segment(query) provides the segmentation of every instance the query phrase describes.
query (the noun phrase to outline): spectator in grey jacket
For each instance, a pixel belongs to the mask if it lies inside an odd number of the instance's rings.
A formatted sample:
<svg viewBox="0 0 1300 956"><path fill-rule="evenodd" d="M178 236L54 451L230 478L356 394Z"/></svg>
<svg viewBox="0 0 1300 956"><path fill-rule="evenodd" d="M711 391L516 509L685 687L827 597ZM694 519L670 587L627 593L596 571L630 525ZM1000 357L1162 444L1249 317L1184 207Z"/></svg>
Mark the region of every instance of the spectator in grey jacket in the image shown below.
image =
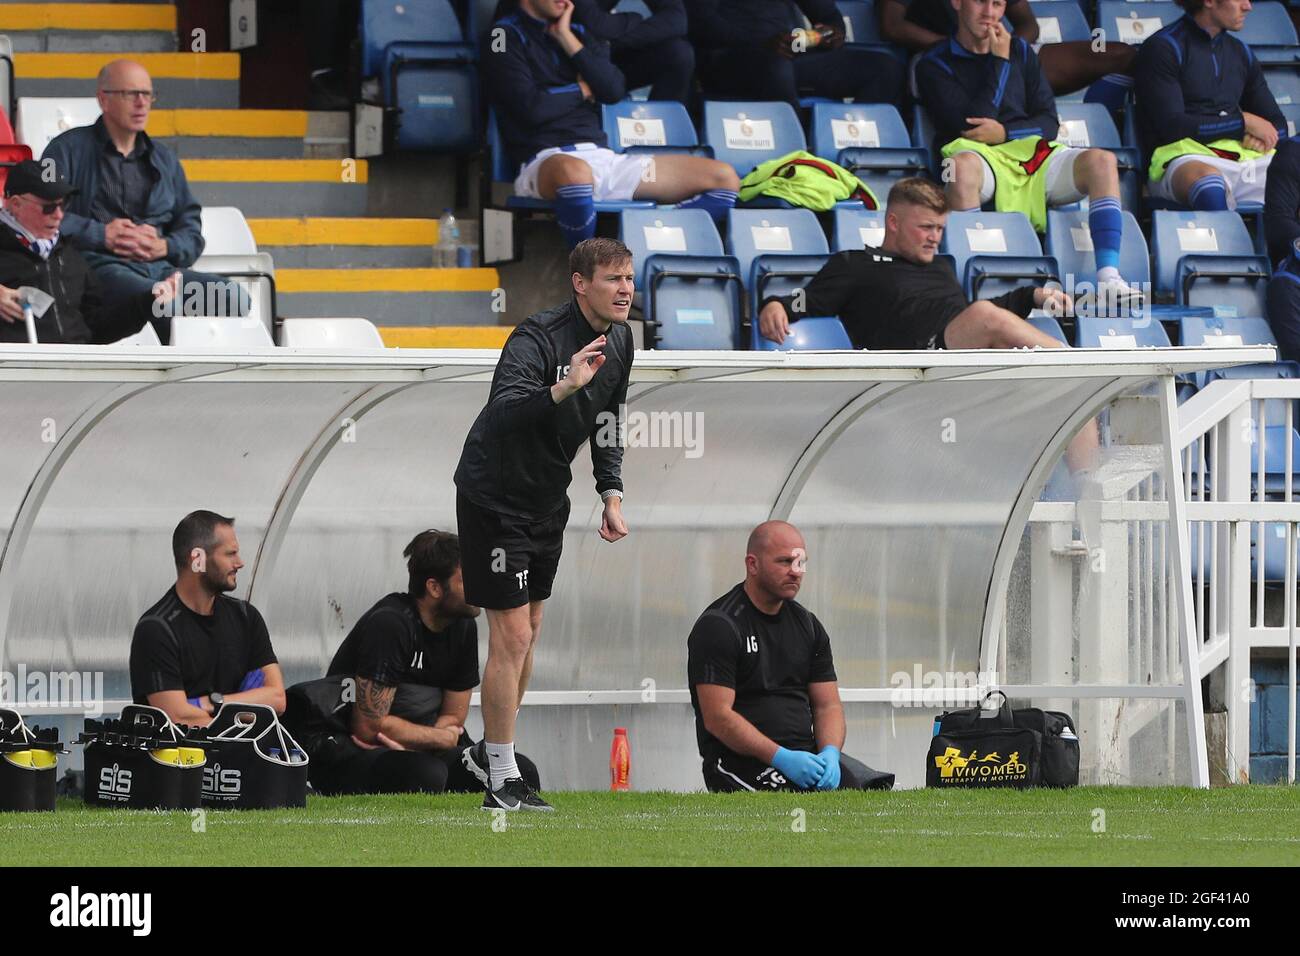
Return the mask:
<svg viewBox="0 0 1300 956"><path fill-rule="evenodd" d="M237 284L220 276L189 269L203 251L200 205L192 195L179 160L169 148L152 140L144 131L155 98L149 73L138 63L121 59L105 66L98 76L97 97L103 115L92 126L70 129L54 139L45 150L43 160L53 160L55 169L79 191L70 198L61 229L65 237L85 253L103 292L107 314L123 325L114 331L127 336L151 320L163 342L170 338L170 314L205 315L244 315L249 301ZM181 272L180 294L165 307L150 295L158 282L172 281ZM156 305L142 311L137 303L150 300Z"/></svg>

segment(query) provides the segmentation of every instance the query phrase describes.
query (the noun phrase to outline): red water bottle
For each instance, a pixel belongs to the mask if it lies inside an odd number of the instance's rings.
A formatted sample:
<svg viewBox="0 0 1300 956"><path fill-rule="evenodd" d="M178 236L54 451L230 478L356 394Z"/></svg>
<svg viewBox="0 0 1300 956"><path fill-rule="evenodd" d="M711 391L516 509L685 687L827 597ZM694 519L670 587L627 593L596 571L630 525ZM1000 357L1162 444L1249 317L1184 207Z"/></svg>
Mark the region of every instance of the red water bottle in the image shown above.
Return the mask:
<svg viewBox="0 0 1300 956"><path fill-rule="evenodd" d="M630 789L630 750L626 728L619 727L615 728L610 757L611 791L625 791Z"/></svg>

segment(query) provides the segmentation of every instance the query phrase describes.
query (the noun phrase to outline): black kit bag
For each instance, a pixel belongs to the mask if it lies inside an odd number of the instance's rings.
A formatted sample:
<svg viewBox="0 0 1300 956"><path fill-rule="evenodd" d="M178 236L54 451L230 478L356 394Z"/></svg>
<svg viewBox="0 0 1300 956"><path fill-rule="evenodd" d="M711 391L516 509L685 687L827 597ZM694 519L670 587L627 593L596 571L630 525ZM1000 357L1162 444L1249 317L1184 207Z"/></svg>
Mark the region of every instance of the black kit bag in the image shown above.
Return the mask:
<svg viewBox="0 0 1300 956"><path fill-rule="evenodd" d="M206 807L232 809L272 809L305 806L309 759L306 754L281 723L272 707L262 704L229 701L222 704L207 728L191 729L189 738L201 744L207 752L208 762L203 778L202 801Z"/></svg>
<svg viewBox="0 0 1300 956"><path fill-rule="evenodd" d="M57 728L43 730L38 727L27 728L20 714L13 710L0 708L0 811L55 811L57 754L67 752L59 745Z"/></svg>
<svg viewBox="0 0 1300 956"><path fill-rule="evenodd" d="M1079 744L1070 715L1031 708L1012 710L1004 694L996 690L985 697L985 705L997 694L1002 704L991 716L985 716L986 706L981 706L945 713L936 719L936 731L927 753L926 782L927 787L1002 788L1025 788L1042 785L1060 787L1078 785Z"/></svg>
<svg viewBox="0 0 1300 956"><path fill-rule="evenodd" d="M123 708L120 718L100 721L87 718L78 743L84 745L85 777L84 799L88 805L125 807L133 809L195 809L199 807L206 760L201 744L190 741L160 708L131 704Z"/></svg>

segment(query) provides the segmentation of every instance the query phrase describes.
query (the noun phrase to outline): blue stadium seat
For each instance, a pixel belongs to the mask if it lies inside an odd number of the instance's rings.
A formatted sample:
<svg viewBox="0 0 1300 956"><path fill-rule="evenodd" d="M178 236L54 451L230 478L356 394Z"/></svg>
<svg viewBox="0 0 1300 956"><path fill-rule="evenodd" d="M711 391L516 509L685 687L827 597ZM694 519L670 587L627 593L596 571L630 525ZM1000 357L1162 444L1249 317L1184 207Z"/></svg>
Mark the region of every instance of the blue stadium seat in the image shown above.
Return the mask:
<svg viewBox="0 0 1300 956"><path fill-rule="evenodd" d="M872 190L883 207L889 189L898 178L927 173L929 165L928 150L912 147L905 125L892 104L858 104L824 103L813 106L811 152L835 162L857 175Z"/></svg>
<svg viewBox="0 0 1300 956"><path fill-rule="evenodd" d="M1287 104L1279 104L1279 108L1286 119L1288 136L1295 136L1300 130L1300 103L1291 103Z"/></svg>
<svg viewBox="0 0 1300 956"><path fill-rule="evenodd" d="M756 314L758 304L767 295L784 295L801 286L822 267L829 253L825 236L815 214L806 209L733 209L728 213L727 252L735 256L748 290L751 316Z"/></svg>
<svg viewBox="0 0 1300 956"><path fill-rule="evenodd" d="M873 44L880 43L882 39L879 32L874 0L837 0L836 5L844 19L846 32L846 42L853 44Z"/></svg>
<svg viewBox="0 0 1300 956"><path fill-rule="evenodd" d="M885 214L883 210L873 210L846 208L835 208L833 215L833 224L831 250L834 254L846 250L864 249L869 245L878 248L883 240Z"/></svg>
<svg viewBox="0 0 1300 956"><path fill-rule="evenodd" d="M475 66L476 52L473 42L466 42L459 21L448 0L423 0L419 3L396 4L382 0L363 0L360 15L361 74L379 79L385 108L390 112L393 144L399 149L436 152L467 152L477 149L480 142L478 84Z"/></svg>
<svg viewBox="0 0 1300 956"><path fill-rule="evenodd" d="M1153 0L1149 2L1135 3L1124 0L1099 0L1097 7L1097 24L1104 32L1106 39L1133 44L1139 44L1162 28L1182 17L1184 11L1177 4L1166 0Z"/></svg>
<svg viewBox="0 0 1300 956"><path fill-rule="evenodd" d="M611 12L620 13L636 13L647 19L651 17L652 13L643 0L619 0Z"/></svg>
<svg viewBox="0 0 1300 956"><path fill-rule="evenodd" d="M950 212L940 249L953 257L956 271L968 296L973 299L994 297L1026 284L1042 285L1045 281L1058 279L1060 270L1055 260L1043 255L1039 240L1027 218L1022 213L978 212Z"/></svg>
<svg viewBox="0 0 1300 956"><path fill-rule="evenodd" d="M1064 344L1069 344L1066 336L1058 320L1051 316L1045 314L1041 315L1031 315L1027 320L1030 325L1047 334Z"/></svg>
<svg viewBox="0 0 1300 956"><path fill-rule="evenodd" d="M797 150L807 149L803 129L793 107L784 102L729 102L705 101L703 142L712 148L716 159L729 163L743 179L757 165Z"/></svg>
<svg viewBox="0 0 1300 956"><path fill-rule="evenodd" d="M1067 276L1075 276L1077 281L1093 282L1096 270L1095 256L1088 224L1088 212L1082 209L1059 210L1053 208L1047 212L1048 222L1045 240L1045 251L1057 261L1063 282ZM1131 283L1150 284L1150 273L1147 243L1135 217L1130 211L1124 211L1121 241L1119 270L1122 276Z"/></svg>
<svg viewBox="0 0 1300 956"><path fill-rule="evenodd" d="M695 128L684 105L675 101L625 101L604 105L602 123L611 149L616 152L661 152L711 155L711 151L699 145Z"/></svg>
<svg viewBox="0 0 1300 956"><path fill-rule="evenodd" d="M1249 46L1262 65L1294 66L1300 53L1300 45L1294 25L1284 5L1276 0L1262 0L1254 3L1246 16L1243 29L1234 34Z"/></svg>
<svg viewBox="0 0 1300 956"><path fill-rule="evenodd" d="M1047 43L1085 41L1091 39L1091 30L1080 6L1075 0L1030 0L1029 5L1039 25L1039 43Z"/></svg>
<svg viewBox="0 0 1300 956"><path fill-rule="evenodd" d="M620 218L620 238L631 251L638 270L637 285L642 294L643 310L650 334L658 347L672 349L739 349L743 291L742 278L735 258L725 254L711 217L703 210L660 209L623 211Z"/></svg>
<svg viewBox="0 0 1300 956"><path fill-rule="evenodd" d="M1234 347L1246 345L1277 345L1276 339L1266 319L1260 316L1238 317L1219 315L1182 317L1179 322L1179 344L1183 346L1202 347ZM1298 377L1295 363L1278 361L1271 363L1259 363L1205 371L1197 373L1198 388L1215 379L1289 379ZM1266 409L1269 421L1285 422L1284 402L1269 400Z"/></svg>
<svg viewBox="0 0 1300 956"><path fill-rule="evenodd" d="M1271 272L1267 258L1255 255L1253 242L1240 216L1232 211L1206 212L1158 210L1153 214L1152 233L1157 292L1173 293L1178 304L1213 306L1223 316L1244 316L1263 315L1266 285Z"/></svg>
<svg viewBox="0 0 1300 956"><path fill-rule="evenodd" d="M1300 77L1293 70L1264 69L1264 76L1267 84L1279 106L1300 104Z"/></svg>
<svg viewBox="0 0 1300 956"><path fill-rule="evenodd" d="M1117 349L1151 347L1172 347L1162 324L1147 317L1135 320L1130 317L1100 317L1078 316L1076 320L1075 346L1081 348L1110 348Z"/></svg>
<svg viewBox="0 0 1300 956"><path fill-rule="evenodd" d="M914 107L911 128L912 143L914 147L926 150L929 163L929 168L932 178L939 179L939 167L940 159L938 151L934 146L936 132L933 122L923 107L918 104Z"/></svg>
<svg viewBox="0 0 1300 956"><path fill-rule="evenodd" d="M791 324L790 333L783 344L779 345L761 336L757 321L751 324L751 349L772 351L833 350L852 349L852 343L839 317L807 317Z"/></svg>
<svg viewBox="0 0 1300 956"><path fill-rule="evenodd" d="M1141 184L1145 177L1137 148L1124 146L1109 111L1100 103L1062 102L1058 100L1057 107L1060 124L1057 140L1072 146L1104 148L1113 153L1116 157L1121 189L1121 205L1127 210L1138 210L1140 201ZM1064 5L1072 5L1072 0L1068 0Z"/></svg>
<svg viewBox="0 0 1300 956"><path fill-rule="evenodd" d="M486 144L490 157L489 162L493 183L513 183L518 173L518 166L511 161L502 142L494 111L488 110ZM633 208L653 208L655 203L648 200L629 200L625 201L596 201L594 205L597 213L614 213ZM546 200L510 195L506 202L507 209L545 211L553 208L553 203Z"/></svg>

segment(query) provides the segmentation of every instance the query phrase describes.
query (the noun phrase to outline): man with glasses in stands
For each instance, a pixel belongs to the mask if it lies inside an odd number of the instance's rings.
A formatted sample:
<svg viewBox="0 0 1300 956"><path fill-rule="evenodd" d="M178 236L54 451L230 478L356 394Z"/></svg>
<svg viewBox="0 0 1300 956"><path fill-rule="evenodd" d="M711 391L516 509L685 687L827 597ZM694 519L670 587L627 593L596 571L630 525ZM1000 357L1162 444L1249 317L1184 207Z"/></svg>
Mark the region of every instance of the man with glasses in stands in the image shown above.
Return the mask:
<svg viewBox="0 0 1300 956"><path fill-rule="evenodd" d="M67 130L47 146L41 162L68 180L78 190L68 201L62 228L64 235L83 252L102 288L107 313L116 321L115 337L132 334L150 320L164 343L169 340L171 314L244 315L248 310L248 297L234 281L189 269L202 252L201 207L192 194L178 158L168 147L151 139L144 130L156 98L150 76L143 66L126 59L108 63L98 75L97 96L102 115L93 125ZM169 282L178 290L174 298L143 310L137 307L142 293L151 294L159 282Z"/></svg>

